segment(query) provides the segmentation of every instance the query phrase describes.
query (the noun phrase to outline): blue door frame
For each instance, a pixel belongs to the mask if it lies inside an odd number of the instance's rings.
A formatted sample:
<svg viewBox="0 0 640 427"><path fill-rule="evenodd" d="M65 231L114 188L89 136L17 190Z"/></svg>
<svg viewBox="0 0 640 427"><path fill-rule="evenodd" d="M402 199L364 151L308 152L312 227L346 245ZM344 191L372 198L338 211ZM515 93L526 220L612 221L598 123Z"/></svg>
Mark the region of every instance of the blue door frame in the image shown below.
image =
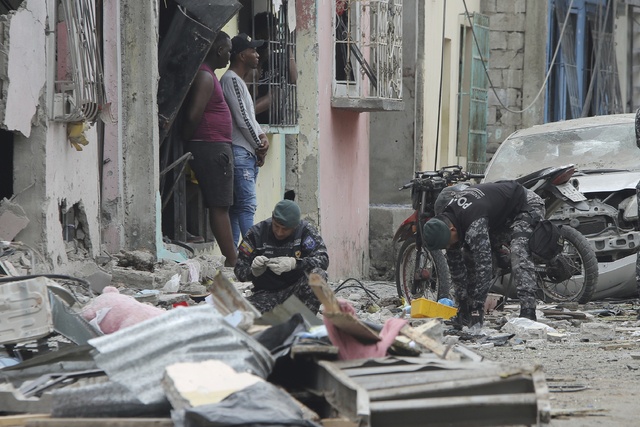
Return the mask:
<svg viewBox="0 0 640 427"><path fill-rule="evenodd" d="M575 71L568 69L572 65L564 63L561 46L556 58L549 84L546 89L545 116L545 122L552 122L580 117L581 109L576 110L575 105L583 106L590 76L590 55L586 55L586 47L589 41L587 14L588 9L606 6L608 0L573 0L570 12L570 21L565 30L565 36L568 31L574 30L574 45ZM555 9L558 3L562 4L566 10L571 5L571 0L549 0L549 8L548 21L549 35L547 39L547 71L559 40L561 29L564 22L558 22ZM572 78L576 78L577 88L575 95L577 99L573 108L569 98L570 94L568 87L569 82ZM570 76L575 72L575 77Z"/></svg>

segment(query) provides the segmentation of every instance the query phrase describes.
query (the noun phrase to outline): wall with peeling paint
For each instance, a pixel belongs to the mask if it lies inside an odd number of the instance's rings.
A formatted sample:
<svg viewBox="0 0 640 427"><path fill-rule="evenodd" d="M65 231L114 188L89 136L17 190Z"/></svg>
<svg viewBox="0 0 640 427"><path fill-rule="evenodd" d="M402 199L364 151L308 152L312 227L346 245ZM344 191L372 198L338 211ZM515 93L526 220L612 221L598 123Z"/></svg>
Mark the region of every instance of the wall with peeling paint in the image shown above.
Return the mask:
<svg viewBox="0 0 640 427"><path fill-rule="evenodd" d="M120 93L119 95L120 65L118 58L119 9L117 0L104 0L104 41L103 45L104 57L109 60L104 61L104 79L107 98L110 103L110 112L113 119L104 124L104 136L105 140L103 157L102 206L102 240L108 252L118 252L124 240L124 210L122 198L123 188L122 145L118 142L119 129Z"/></svg>
<svg viewBox="0 0 640 427"><path fill-rule="evenodd" d="M304 215L319 226L330 255L329 275L332 280L350 277L364 277L368 274L369 174L369 114L335 109L331 105L333 74L333 41L332 16L334 12L334 2L329 0L298 0L297 4L297 56L299 73L298 92L300 134L297 141L297 157L289 169L294 169L294 182L297 192L297 197Z"/></svg>
<svg viewBox="0 0 640 427"><path fill-rule="evenodd" d="M45 47L46 3L26 0L17 11L9 16L9 21L4 24L5 32L8 26L9 37L4 41L7 51L7 79L10 84L2 92L6 91L6 107L2 126L11 131L17 131L26 137L30 137L32 121L35 115L41 93L46 80Z"/></svg>
<svg viewBox="0 0 640 427"><path fill-rule="evenodd" d="M89 144L77 152L67 141L66 124L49 121L47 117L47 95L52 88L46 84L46 77L56 65L46 61L52 57L44 48L50 49L45 33L48 16L47 3L40 0L26 0L15 13L10 13L5 28L9 27L9 37L3 41L7 54L8 76L3 86L6 90L6 103L2 126L16 132L14 152L14 180L15 202L23 207L30 221L29 226L17 235L16 239L34 246L50 261L55 271L61 271L68 260L61 219L67 210L75 205L81 222L83 242L91 255L96 256L100 251L98 151L95 127L85 132Z"/></svg>

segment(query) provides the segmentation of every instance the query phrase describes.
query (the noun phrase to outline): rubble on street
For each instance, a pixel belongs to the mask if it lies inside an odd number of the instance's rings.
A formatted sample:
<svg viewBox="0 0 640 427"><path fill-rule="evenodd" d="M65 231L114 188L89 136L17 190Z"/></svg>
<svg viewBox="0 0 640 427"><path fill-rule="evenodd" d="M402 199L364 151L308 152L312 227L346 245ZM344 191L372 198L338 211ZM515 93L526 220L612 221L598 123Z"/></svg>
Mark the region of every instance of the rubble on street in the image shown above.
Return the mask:
<svg viewBox="0 0 640 427"><path fill-rule="evenodd" d="M150 263L143 253L131 253L105 258L103 264L82 269L82 276L48 274L38 265L37 253L18 244L4 242L0 259L0 296L3 302L0 362L0 424L22 426L201 426L268 424L311 426L419 426L428 418L430 425L548 425L552 416L547 380L541 365L495 363L480 352L492 347L508 347L514 351L562 345L574 341L637 349L640 330L633 303L538 305L538 322L515 317L519 306L496 295L487 306L484 328L456 330L443 318L413 318L390 284L352 280L329 284L318 275L310 275L310 285L323 305L317 317L294 297L263 316L245 300L251 284L236 282L232 271L215 256L200 254L184 262ZM608 323L605 319L627 319Z"/></svg>

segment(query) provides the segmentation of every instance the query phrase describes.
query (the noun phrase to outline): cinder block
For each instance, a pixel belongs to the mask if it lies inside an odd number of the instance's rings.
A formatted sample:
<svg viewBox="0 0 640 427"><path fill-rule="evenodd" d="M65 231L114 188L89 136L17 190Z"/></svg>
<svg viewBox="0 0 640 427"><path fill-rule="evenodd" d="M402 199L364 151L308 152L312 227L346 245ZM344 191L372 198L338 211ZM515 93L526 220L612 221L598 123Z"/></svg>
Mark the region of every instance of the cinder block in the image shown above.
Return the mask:
<svg viewBox="0 0 640 427"><path fill-rule="evenodd" d="M18 204L11 202L5 198L0 204L0 240L8 241L12 241L18 233L28 225L29 221L23 209Z"/></svg>
<svg viewBox="0 0 640 427"><path fill-rule="evenodd" d="M581 339L585 341L609 341L615 339L616 334L615 331L615 326L603 323L590 322L592 323L581 323Z"/></svg>

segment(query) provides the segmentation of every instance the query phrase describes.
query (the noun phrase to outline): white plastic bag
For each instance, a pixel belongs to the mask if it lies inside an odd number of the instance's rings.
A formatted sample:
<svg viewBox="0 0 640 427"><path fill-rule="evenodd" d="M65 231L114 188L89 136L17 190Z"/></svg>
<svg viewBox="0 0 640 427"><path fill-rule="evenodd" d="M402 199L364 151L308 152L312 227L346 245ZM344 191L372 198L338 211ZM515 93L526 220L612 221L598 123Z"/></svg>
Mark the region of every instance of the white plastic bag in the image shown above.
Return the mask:
<svg viewBox="0 0 640 427"><path fill-rule="evenodd" d="M170 280L166 282L162 289L164 292L173 293L178 292L180 284L180 274L176 274L172 276Z"/></svg>

